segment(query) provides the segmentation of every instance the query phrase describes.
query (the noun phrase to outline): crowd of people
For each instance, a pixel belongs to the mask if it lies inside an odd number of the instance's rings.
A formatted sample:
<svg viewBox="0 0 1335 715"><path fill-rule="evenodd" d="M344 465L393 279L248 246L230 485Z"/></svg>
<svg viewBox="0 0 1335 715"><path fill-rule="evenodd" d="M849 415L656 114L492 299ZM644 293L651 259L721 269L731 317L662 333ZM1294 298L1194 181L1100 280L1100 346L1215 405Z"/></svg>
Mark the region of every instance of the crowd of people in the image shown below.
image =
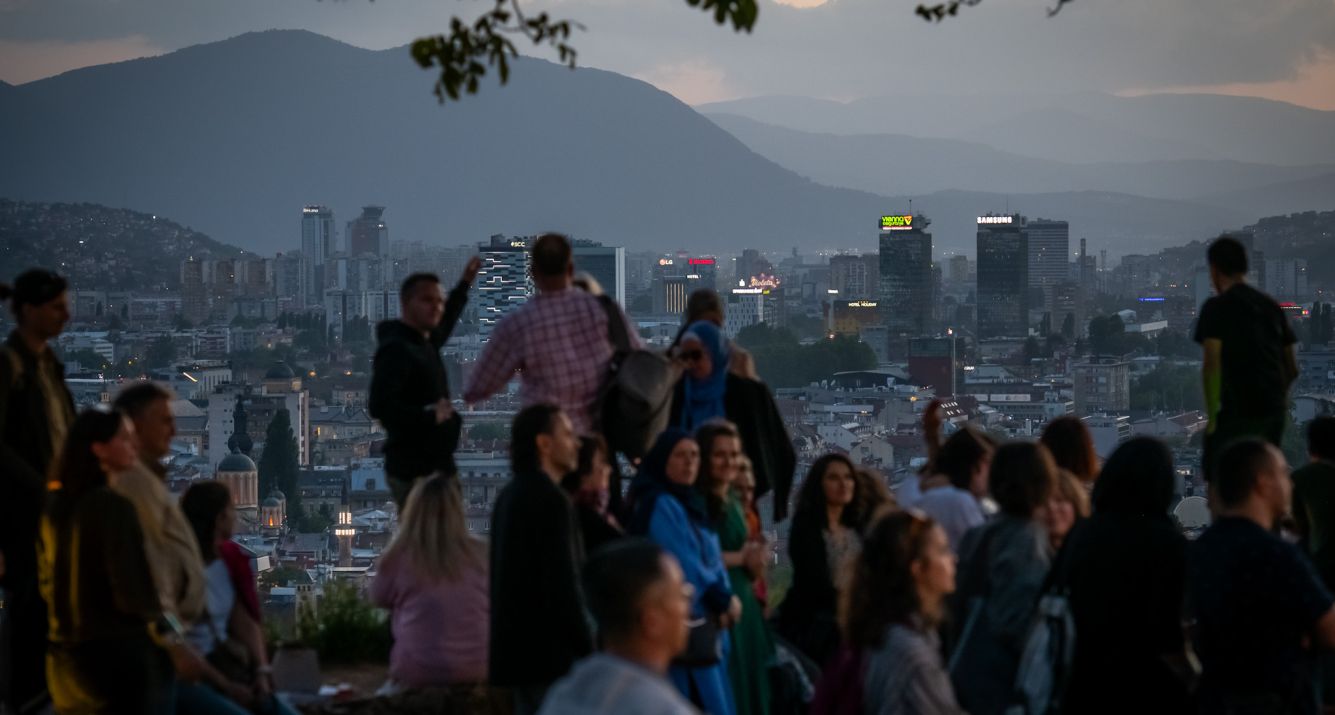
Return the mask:
<svg viewBox="0 0 1335 715"><path fill-rule="evenodd" d="M939 402L923 411L927 466L890 492L885 477L836 452L816 458L797 487L787 540L792 580L777 598L767 582L776 557L755 504L772 492L775 522L785 520L797 457L773 399L748 355L721 335L722 307L715 293L696 293L671 352L678 374L665 404L666 424L643 455L627 462L599 432L603 391L623 328L633 349L644 348L627 317L588 280L577 281L568 240L550 233L533 243L531 265L538 294L498 323L462 393L467 404L488 398L517 375L522 406L509 430L511 479L496 499L486 540L469 532L453 457L462 429L439 352L461 316L480 263L472 259L447 298L436 275L411 275L401 288L401 318L379 325L369 404L387 432L384 463L399 512L397 533L377 563L369 600L388 611L393 645L382 699L429 691L478 693L492 712L560 714L644 713L717 715L1033 713L1032 674L1041 670L1043 713L1314 713L1335 695L1335 597L1335 417L1318 417L1307 428L1311 463L1290 474L1268 414L1251 411L1258 397L1232 384L1247 358L1281 390L1292 382L1291 335L1273 325L1238 325L1273 319L1261 294L1246 285L1232 239L1215 240L1209 254L1218 297L1202 311L1203 376L1211 407L1206 464L1214 522L1190 545L1170 513L1179 480L1170 450L1156 439L1132 438L1101 463L1085 425L1073 416L1052 420L1038 441L1004 441L968 426L945 427ZM110 406L76 414L50 343L68 319L67 285L58 275L35 269L1 290L19 324L0 355L0 574L11 633L3 664L6 704L19 713L292 713L274 692L253 573L231 539L236 516L227 486L202 480L174 501L161 464L174 433L169 392L147 381L125 387ZM1046 639L1054 617L1071 624L1070 653Z"/></svg>

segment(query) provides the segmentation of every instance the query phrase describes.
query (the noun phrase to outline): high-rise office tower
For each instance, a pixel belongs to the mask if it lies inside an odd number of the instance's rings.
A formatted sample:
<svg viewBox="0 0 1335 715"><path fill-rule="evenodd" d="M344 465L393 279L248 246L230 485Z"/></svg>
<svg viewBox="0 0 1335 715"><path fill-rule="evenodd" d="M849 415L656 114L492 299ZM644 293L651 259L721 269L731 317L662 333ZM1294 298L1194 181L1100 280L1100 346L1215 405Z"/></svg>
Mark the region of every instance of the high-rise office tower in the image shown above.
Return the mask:
<svg viewBox="0 0 1335 715"><path fill-rule="evenodd" d="M624 247L609 247L593 241L575 239L572 247L575 270L586 272L599 282L605 294L614 298L618 304L625 305L626 282L626 255Z"/></svg>
<svg viewBox="0 0 1335 715"><path fill-rule="evenodd" d="M898 335L917 336L930 331L932 322L933 297L932 236L925 230L931 221L921 215L882 216L879 240L879 307L882 321L891 336Z"/></svg>
<svg viewBox="0 0 1335 715"><path fill-rule="evenodd" d="M1028 235L1028 285L1035 296L1041 293L1043 297L1042 305L1031 305L1031 308L1051 312L1053 308L1053 289L1059 283L1068 279L1070 271L1069 222L1039 218L1027 223L1025 230Z"/></svg>
<svg viewBox="0 0 1335 715"><path fill-rule="evenodd" d="M529 239L525 237L507 237L496 233L488 242L479 244L479 254L482 264L476 279L478 328L479 336L485 341L503 317L516 307L523 304L534 292L530 268Z"/></svg>
<svg viewBox="0 0 1335 715"><path fill-rule="evenodd" d="M384 206L365 206L361 215L347 224L348 255L353 256L369 254L381 257L389 257L389 240L387 227L382 217L385 210Z"/></svg>
<svg viewBox="0 0 1335 715"><path fill-rule="evenodd" d="M1029 257L1028 236L1024 229L1026 218L1019 215L994 216L988 215L977 218L977 337L981 339L995 337L1024 337L1028 335L1028 285Z"/></svg>
<svg viewBox="0 0 1335 715"><path fill-rule="evenodd" d="M324 206L308 205L302 209L302 270L301 297L305 305L310 307L323 306L323 292L326 287L325 272L326 264L335 252L334 216L332 210Z"/></svg>
<svg viewBox="0 0 1335 715"><path fill-rule="evenodd" d="M204 281L204 262L196 258L192 257L181 263L182 303L182 313L185 319L197 324L201 322L208 316L209 308L208 297Z"/></svg>

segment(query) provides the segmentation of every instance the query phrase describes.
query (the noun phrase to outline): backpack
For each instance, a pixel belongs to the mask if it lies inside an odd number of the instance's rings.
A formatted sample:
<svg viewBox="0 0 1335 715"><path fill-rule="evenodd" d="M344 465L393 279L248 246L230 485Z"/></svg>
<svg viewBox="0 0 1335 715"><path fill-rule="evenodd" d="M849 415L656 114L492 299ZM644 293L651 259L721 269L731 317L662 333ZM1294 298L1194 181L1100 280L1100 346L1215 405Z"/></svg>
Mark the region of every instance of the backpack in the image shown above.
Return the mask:
<svg viewBox="0 0 1335 715"><path fill-rule="evenodd" d="M667 426L673 394L682 369L664 354L648 350L632 348L621 313L615 301L608 296L599 296L599 301L607 314L609 338L614 350L598 401L597 415L598 425L612 452L620 452L632 460L644 457L654 440Z"/></svg>
<svg viewBox="0 0 1335 715"><path fill-rule="evenodd" d="M1024 715L1046 715L1057 712L1071 668L1075 644L1075 626L1069 599L1065 587L1047 589L1040 597L1030 629L1025 641L1015 680L1015 694Z"/></svg>

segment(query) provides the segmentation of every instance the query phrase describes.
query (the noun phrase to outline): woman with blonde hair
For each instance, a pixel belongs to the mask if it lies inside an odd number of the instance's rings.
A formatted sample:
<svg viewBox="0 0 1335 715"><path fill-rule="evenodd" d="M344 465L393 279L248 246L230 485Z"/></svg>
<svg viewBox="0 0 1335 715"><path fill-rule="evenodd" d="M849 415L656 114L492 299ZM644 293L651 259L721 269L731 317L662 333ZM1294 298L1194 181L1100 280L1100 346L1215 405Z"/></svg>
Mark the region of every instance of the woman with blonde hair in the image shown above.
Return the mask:
<svg viewBox="0 0 1335 715"><path fill-rule="evenodd" d="M485 545L468 532L459 486L454 478L438 475L417 481L407 498L397 534L379 560L378 572L370 590L373 603L390 611L394 643L390 659L389 681L381 694L388 694L407 689L483 683L488 680L489 608L489 571Z"/></svg>
<svg viewBox="0 0 1335 715"><path fill-rule="evenodd" d="M1060 549L1066 537L1078 521L1088 518L1090 514L1090 498L1084 485L1073 473L1059 468L1054 488L1050 495L1044 510L1044 522L1047 528L1054 554Z"/></svg>

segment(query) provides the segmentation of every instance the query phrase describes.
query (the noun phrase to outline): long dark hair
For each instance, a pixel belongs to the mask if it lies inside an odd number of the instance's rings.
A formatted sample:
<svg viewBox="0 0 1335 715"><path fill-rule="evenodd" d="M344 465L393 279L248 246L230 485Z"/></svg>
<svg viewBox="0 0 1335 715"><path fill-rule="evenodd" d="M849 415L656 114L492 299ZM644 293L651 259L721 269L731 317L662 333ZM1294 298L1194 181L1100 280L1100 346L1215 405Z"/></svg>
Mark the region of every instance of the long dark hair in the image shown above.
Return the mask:
<svg viewBox="0 0 1335 715"><path fill-rule="evenodd" d="M990 491L1003 513L1025 519L1032 519L1037 508L1045 503L1056 486L1057 468L1048 450L1042 444L1030 442L1013 442L1001 445L994 455L990 471Z"/></svg>
<svg viewBox="0 0 1335 715"><path fill-rule="evenodd" d="M53 467L51 480L58 482L63 492L70 501L76 500L91 490L108 485L108 476L102 468L100 461L92 450L92 445L111 441L125 426L126 417L121 412L114 410L87 409L80 413L69 428L64 446L59 459Z"/></svg>
<svg viewBox="0 0 1335 715"><path fill-rule="evenodd" d="M849 470L855 484L853 501L843 509L840 521L842 525L856 529L860 526L858 522L859 517L863 516L857 506L863 490L856 477L856 467L847 456L835 453L829 453L819 458L813 463L806 476L800 489L794 512L794 523L801 521L810 521L823 530L829 528L826 500L823 485L823 478L830 465L836 462L844 464Z"/></svg>
<svg viewBox="0 0 1335 715"><path fill-rule="evenodd" d="M229 488L224 483L215 481L200 481L191 485L181 499L181 508L191 526L199 545L204 563L210 562L218 557L215 536L217 520L232 500Z"/></svg>
<svg viewBox="0 0 1335 715"><path fill-rule="evenodd" d="M934 471L947 477L953 486L966 491L970 490L974 468L995 449L995 443L983 433L967 426L952 434L943 444L934 461Z"/></svg>
<svg viewBox="0 0 1335 715"><path fill-rule="evenodd" d="M710 465L712 450L719 438L734 437L740 441L740 433L733 423L723 420L713 420L701 426L695 431L695 437L700 450L700 460L698 476L694 485L703 497L709 519L716 524L720 524L723 520L726 501L724 497L720 497L713 489Z"/></svg>
<svg viewBox="0 0 1335 715"><path fill-rule="evenodd" d="M1136 437L1119 446L1109 458L1094 489L1093 496L1094 509L1097 514L1117 513L1137 516L1166 515L1171 505L1176 480L1172 455L1168 447L1159 440L1148 437Z"/></svg>
<svg viewBox="0 0 1335 715"><path fill-rule="evenodd" d="M584 477L592 472L595 457L600 454L610 464L615 464L612 460L606 440L599 433L580 437L580 444L576 469L563 477L560 485L568 494L573 495L579 491Z"/></svg>
<svg viewBox="0 0 1335 715"><path fill-rule="evenodd" d="M1082 420L1073 416L1063 416L1052 420L1044 430L1040 440L1043 445L1047 447L1058 467L1068 471L1086 484L1094 481L1099 474L1098 459L1090 431Z"/></svg>
<svg viewBox="0 0 1335 715"><path fill-rule="evenodd" d="M915 561L923 557L934 521L913 511L900 511L885 514L872 521L863 539L861 550L854 562L850 584L842 593L840 619L845 639L853 646L859 648L874 648L881 645L887 628L893 623L908 623L911 617L922 609L911 567Z"/></svg>

